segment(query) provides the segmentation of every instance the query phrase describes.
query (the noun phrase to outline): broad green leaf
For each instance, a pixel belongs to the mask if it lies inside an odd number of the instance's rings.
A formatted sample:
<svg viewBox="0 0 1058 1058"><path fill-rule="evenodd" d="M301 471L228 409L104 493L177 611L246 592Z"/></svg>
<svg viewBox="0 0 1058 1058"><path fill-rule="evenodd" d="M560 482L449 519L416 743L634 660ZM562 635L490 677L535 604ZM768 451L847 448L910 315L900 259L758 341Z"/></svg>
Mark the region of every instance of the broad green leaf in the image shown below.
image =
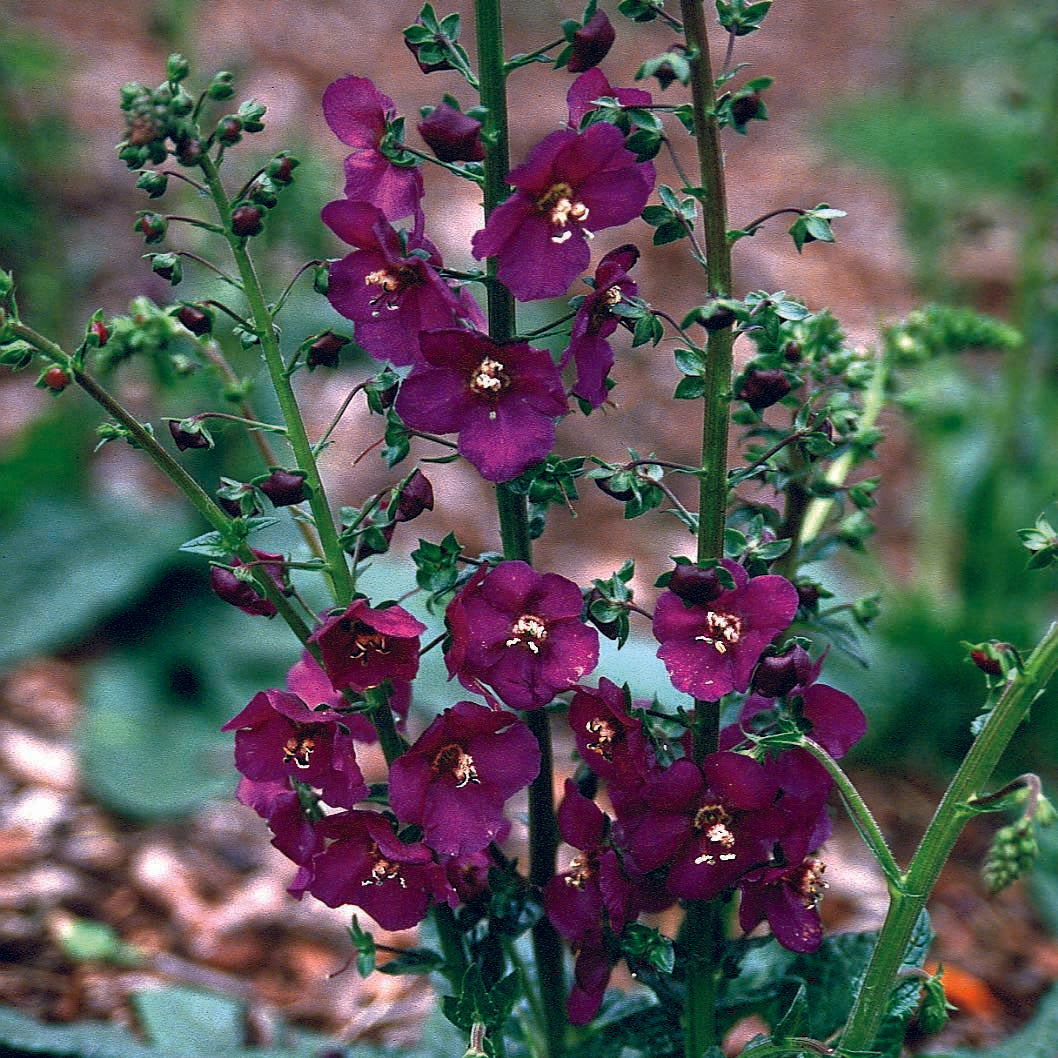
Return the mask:
<svg viewBox="0 0 1058 1058"><path fill-rule="evenodd" d="M145 1033L155 1046L176 1051L184 1048L206 1054L227 1049L238 1049L245 1042L244 1008L241 1002L230 997L181 987L168 987L156 990L144 990L133 995L132 1002Z"/></svg>

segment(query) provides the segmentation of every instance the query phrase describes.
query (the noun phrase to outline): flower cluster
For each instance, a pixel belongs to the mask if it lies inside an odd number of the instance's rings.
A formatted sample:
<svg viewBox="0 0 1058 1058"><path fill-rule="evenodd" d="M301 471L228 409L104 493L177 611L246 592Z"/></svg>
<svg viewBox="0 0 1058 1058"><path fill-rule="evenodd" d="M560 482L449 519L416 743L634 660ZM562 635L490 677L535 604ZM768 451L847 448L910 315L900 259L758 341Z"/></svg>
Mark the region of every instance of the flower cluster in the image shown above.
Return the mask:
<svg viewBox="0 0 1058 1058"><path fill-rule="evenodd" d="M349 76L334 82L325 92L323 113L339 140L353 149L345 162L345 198L325 205L321 218L353 251L330 265L328 296L335 310L354 322L356 340L372 357L409 369L394 409L409 429L430 434L458 434L458 451L489 481L509 482L551 452L557 421L567 413L570 392L597 408L605 399L613 352L607 340L618 324L609 309L637 289L627 274L637 255L628 247L603 259L596 270L593 294L585 299L559 367L547 352L520 342L496 344L485 333L485 323L476 301L448 278L440 253L424 232L423 181L416 154L404 149L402 124L391 99L364 78ZM496 257L499 279L522 301L563 296L589 263L592 234L638 218L654 185L654 169L625 146L627 131L605 121L578 128L571 126L548 135L506 176L516 193L495 209L471 243L475 258ZM447 99L417 126L426 144L446 163L478 162L484 155L478 120L455 108ZM602 76L592 63L608 49L609 21L594 18L576 39L570 68L585 70L574 85L578 111L586 113ZM559 370L573 361L577 376L567 391ZM404 217L411 221L407 229L393 226Z"/></svg>

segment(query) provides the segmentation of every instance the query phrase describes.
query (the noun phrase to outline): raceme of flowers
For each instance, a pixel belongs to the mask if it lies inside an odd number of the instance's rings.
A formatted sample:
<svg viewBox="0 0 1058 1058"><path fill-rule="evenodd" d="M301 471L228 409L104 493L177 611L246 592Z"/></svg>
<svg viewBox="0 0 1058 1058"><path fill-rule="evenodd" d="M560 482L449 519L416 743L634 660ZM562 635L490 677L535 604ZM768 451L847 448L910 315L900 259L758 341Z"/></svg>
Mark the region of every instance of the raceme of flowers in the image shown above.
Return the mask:
<svg viewBox="0 0 1058 1058"><path fill-rule="evenodd" d="M739 721L723 730L715 753L695 754L691 734L671 744L649 728L648 707L597 670L600 634L586 619L585 591L567 578L515 561L480 564L446 606L443 650L448 676L472 697L443 709L391 764L384 798L367 787L357 760L357 744L377 739L369 712L389 708L403 733L414 691L425 625L400 605L372 605L363 597L321 618L284 688L261 691L225 726L234 733L239 799L268 822L275 844L298 868L289 891L335 906L358 906L386 929L412 928L437 904L455 908L487 897L491 870L507 864L499 848L513 830L518 795L540 774L542 752L525 714L561 704L587 784L566 780L557 823L571 854L537 899L575 955L574 982L566 1004L571 1022L585 1024L597 1013L628 926L677 902L739 893L739 924L748 932L766 920L778 941L795 952L814 952L823 939L818 904L826 883L819 849L829 834L830 773L796 741L800 732L838 758L865 732L864 716L850 696L817 681L822 665L799 646L775 647L798 613L798 592L788 580L726 560L711 570L678 563L655 605L652 630L674 689L701 701L740 703ZM329 298L367 353L402 370L394 411L412 431L456 435L458 452L489 482L508 482L549 455L571 395L594 409L608 398L619 303L635 296L636 247L627 243L601 257L575 310L569 344L558 360L525 341L495 342L472 295L453 281L425 230L423 177L415 155L405 150L393 102L364 77L334 81L324 95L324 117L351 153L345 161L345 196L322 209L323 222L353 249L330 266ZM593 63L609 48L609 24L594 18L576 44L578 77L568 93L569 125L546 136L506 178L514 190L473 237L474 258L496 258L498 279L521 301L564 296L591 263L590 235L638 218L654 185L654 169L628 149L620 111L597 101L649 106L649 92L613 88ZM447 165L482 157L478 122L445 103L424 120L422 136ZM251 614L268 617L276 611L234 563L213 571L216 594ZM286 592L282 556L256 553L260 570ZM604 789L608 813L585 790Z"/></svg>

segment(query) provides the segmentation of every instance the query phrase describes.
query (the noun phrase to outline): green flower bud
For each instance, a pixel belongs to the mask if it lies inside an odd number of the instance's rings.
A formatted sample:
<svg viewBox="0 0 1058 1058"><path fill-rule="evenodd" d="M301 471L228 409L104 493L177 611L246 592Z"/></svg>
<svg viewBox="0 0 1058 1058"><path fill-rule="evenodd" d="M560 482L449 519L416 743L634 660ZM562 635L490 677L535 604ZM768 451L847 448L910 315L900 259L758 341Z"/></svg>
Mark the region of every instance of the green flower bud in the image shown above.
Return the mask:
<svg viewBox="0 0 1058 1058"><path fill-rule="evenodd" d="M168 176L163 173L149 170L140 174L136 184L137 189L145 191L151 199L162 197L167 190Z"/></svg>
<svg viewBox="0 0 1058 1058"><path fill-rule="evenodd" d="M182 281L182 263L178 255L171 253L164 254L152 254L146 255L151 262L152 271L175 286Z"/></svg>
<svg viewBox="0 0 1058 1058"><path fill-rule="evenodd" d="M165 217L157 213L148 211L141 211L137 216L137 220L134 229L142 234L147 245L162 242L166 236L168 223Z"/></svg>
<svg viewBox="0 0 1058 1058"><path fill-rule="evenodd" d="M172 82L179 82L185 79L189 75L190 69L190 65L187 59L182 55L178 53L171 53L167 60L167 79Z"/></svg>
<svg viewBox="0 0 1058 1058"><path fill-rule="evenodd" d="M245 132L250 133L260 132L265 127L262 119L267 109L265 105L252 99L243 102L240 106L237 115L241 121Z"/></svg>
<svg viewBox="0 0 1058 1058"><path fill-rule="evenodd" d="M242 137L242 122L236 115L227 115L218 122L215 135L218 141L226 146L230 146L239 142Z"/></svg>
<svg viewBox="0 0 1058 1058"><path fill-rule="evenodd" d="M234 93L234 75L228 71L221 71L215 74L207 90L208 98L215 101L221 101L230 98Z"/></svg>
<svg viewBox="0 0 1058 1058"><path fill-rule="evenodd" d="M270 161L265 171L268 177L275 183L282 186L290 184L293 179L293 170L300 164L297 158L282 152Z"/></svg>

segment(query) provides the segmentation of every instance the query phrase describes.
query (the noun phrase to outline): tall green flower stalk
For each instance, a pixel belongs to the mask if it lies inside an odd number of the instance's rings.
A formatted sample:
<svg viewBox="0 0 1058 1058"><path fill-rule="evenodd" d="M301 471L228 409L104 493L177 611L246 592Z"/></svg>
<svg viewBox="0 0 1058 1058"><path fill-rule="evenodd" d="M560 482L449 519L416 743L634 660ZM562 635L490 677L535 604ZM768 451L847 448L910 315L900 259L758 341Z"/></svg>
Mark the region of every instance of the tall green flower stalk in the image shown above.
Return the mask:
<svg viewBox="0 0 1058 1058"><path fill-rule="evenodd" d="M487 113L483 135L488 144L484 165L483 193L485 217L510 194L505 177L510 169L506 75L500 0L475 0L480 100ZM559 839L553 796L553 758L549 715L543 709L527 712L526 721L541 749L540 771L529 790L529 883L540 892L555 874ZM542 915L532 928L538 1002L533 1005L543 1017L541 1051L545 1058L557 1058L564 1053L566 1032L564 954L561 939L548 918ZM532 562L526 498L500 483L495 490L504 559ZM516 333L515 304L509 289L495 281L496 260L487 260L487 309L490 337L497 342L510 341Z"/></svg>

